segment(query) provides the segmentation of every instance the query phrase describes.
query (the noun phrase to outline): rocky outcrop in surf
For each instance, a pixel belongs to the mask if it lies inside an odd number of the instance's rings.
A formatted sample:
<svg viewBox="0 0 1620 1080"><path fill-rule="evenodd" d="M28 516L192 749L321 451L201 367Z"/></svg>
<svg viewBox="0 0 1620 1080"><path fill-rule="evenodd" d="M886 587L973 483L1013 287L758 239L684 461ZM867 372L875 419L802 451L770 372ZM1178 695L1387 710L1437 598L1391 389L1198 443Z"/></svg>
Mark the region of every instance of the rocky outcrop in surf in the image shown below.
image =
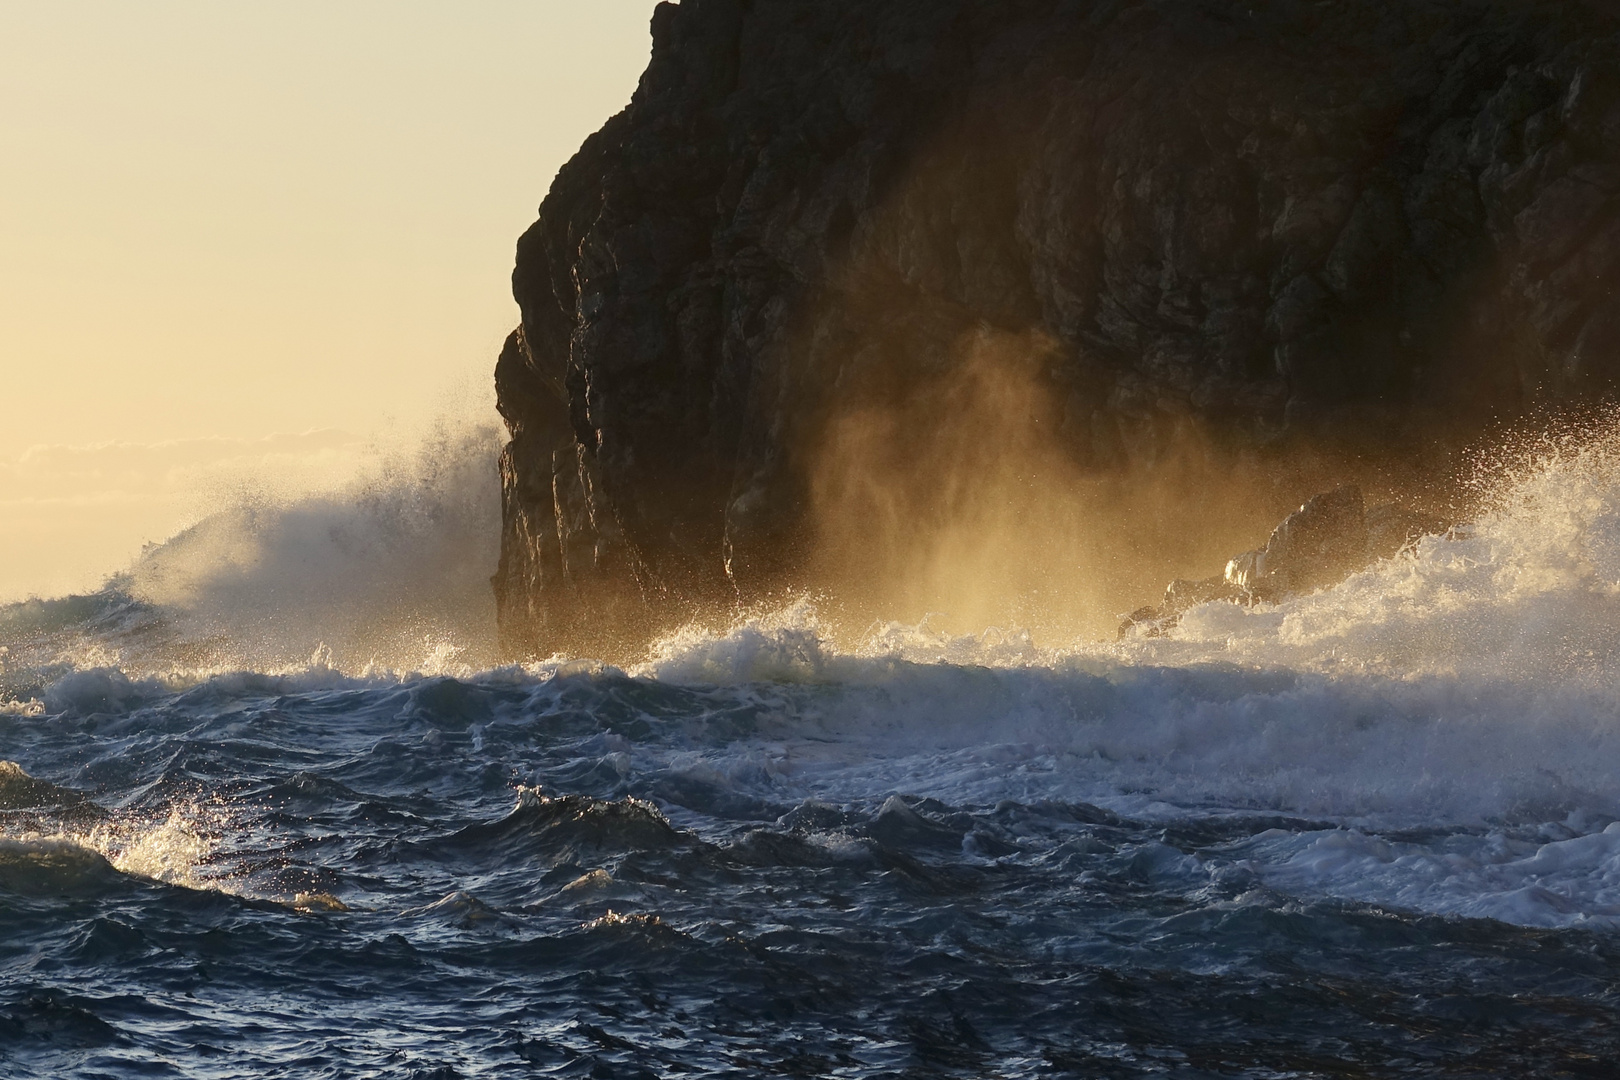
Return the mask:
<svg viewBox="0 0 1620 1080"><path fill-rule="evenodd" d="M1390 503L1367 508L1360 488L1346 485L1310 498L1274 528L1264 546L1235 555L1227 562L1223 572L1203 579L1177 579L1169 584L1159 605L1142 606L1124 617L1117 634L1122 637L1138 629L1149 636L1157 636L1173 628L1187 610L1200 604L1223 601L1248 604L1278 601L1331 586L1380 559L1392 557L1423 537L1447 532L1448 522L1419 510Z"/></svg>
<svg viewBox="0 0 1620 1080"><path fill-rule="evenodd" d="M955 374L996 357L995 380L1029 389L975 445L1006 443L1027 429L1082 476L1146 477L1192 452L1211 476L1240 467L1278 478L1281 506L1333 483L1335 464L1409 459L1419 445L1455 446L1504 416L1608 392L1620 367L1620 310L1611 299L1620 251L1620 20L1606 4L1523 0L1208 0L1186 3L1109 0L689 0L654 11L652 60L633 99L560 173L518 250L513 289L523 314L496 367L499 406L513 436L501 460L504 524L496 588L503 640L512 652L608 651L710 605L752 601L803 581L817 544L818 462L850 410L910 403L938 390L945 405L921 422L902 408L879 442L905 444L972 412L948 407Z"/></svg>

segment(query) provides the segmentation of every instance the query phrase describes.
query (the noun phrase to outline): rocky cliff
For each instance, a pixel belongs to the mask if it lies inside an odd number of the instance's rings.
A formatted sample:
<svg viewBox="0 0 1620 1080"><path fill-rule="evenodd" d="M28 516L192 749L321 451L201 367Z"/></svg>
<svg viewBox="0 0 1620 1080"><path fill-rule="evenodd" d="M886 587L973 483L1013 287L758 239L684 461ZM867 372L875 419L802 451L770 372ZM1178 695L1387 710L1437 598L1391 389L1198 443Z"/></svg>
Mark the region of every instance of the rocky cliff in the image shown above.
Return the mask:
<svg viewBox="0 0 1620 1080"><path fill-rule="evenodd" d="M1620 21L1612 4L1488 0L690 0L653 11L653 58L634 97L559 174L518 250L513 289L523 315L496 366L499 405L513 435L502 459L504 529L497 590L503 638L513 653L614 652L696 613L807 586L875 598L903 563L923 576L895 607L926 609L948 584L1002 578L1039 593L1043 559L1105 579L1131 549L1160 584L1204 537L1230 551L1264 538L1238 535L1311 490L1436 461L1493 423L1547 405L1604 395L1620 371L1620 214Z"/></svg>

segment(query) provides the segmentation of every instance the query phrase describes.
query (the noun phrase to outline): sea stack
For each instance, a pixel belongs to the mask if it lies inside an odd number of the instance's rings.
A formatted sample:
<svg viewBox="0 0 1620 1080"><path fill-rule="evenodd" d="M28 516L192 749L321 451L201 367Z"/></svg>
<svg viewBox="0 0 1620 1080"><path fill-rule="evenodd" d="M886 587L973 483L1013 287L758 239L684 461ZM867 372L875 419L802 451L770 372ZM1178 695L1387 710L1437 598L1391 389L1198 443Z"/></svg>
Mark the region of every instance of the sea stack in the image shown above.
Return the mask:
<svg viewBox="0 0 1620 1080"><path fill-rule="evenodd" d="M1159 0L686 0L654 11L652 60L633 99L564 166L519 245L512 284L523 318L500 357L495 382L511 439L501 459L504 525L496 589L503 642L512 655L616 651L715 605L746 604L813 581L817 465L836 420L859 408L926 395L992 355L1030 389L1029 428L1081 478L1144 478L1190 452L1223 462L1317 463L1274 498L1283 507L1339 482L1332 463L1371 469L1461 445L1495 422L1607 393L1620 369L1620 311L1611 294L1620 266L1620 20L1606 4L1517 0ZM940 411L942 422L881 429L885 448L965 412Z"/></svg>

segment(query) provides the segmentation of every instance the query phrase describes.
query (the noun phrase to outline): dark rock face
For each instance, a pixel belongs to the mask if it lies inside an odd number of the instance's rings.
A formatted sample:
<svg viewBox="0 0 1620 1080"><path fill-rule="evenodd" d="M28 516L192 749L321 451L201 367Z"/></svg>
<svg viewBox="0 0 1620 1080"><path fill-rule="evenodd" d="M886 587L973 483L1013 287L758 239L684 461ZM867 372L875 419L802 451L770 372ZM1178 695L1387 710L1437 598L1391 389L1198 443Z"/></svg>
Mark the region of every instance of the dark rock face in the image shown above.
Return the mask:
<svg viewBox="0 0 1620 1080"><path fill-rule="evenodd" d="M1607 392L1620 370L1620 213L1620 21L1609 4L1524 0L686 0L653 13L654 57L635 97L561 172L519 248L513 288L523 315L496 368L499 403L513 436L502 462L505 522L497 591L504 640L513 652L611 651L708 605L748 601L795 582L812 559L815 461L831 422L853 403L898 402L947 378L973 340L1017 345L1049 410L1030 416L1078 475L1149 475L1194 431L1223 454L1288 461L1305 440L1347 460L1406 454L1422 442L1458 443L1499 417Z"/></svg>

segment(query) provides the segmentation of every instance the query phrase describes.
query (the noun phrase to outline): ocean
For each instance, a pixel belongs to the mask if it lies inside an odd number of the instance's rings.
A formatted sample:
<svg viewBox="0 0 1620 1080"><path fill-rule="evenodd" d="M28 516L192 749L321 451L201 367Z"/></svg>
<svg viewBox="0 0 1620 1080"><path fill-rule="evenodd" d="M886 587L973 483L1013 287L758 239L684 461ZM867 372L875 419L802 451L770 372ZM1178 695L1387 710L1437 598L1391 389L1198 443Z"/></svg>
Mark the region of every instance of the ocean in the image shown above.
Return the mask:
<svg viewBox="0 0 1620 1080"><path fill-rule="evenodd" d="M449 467L370 497L240 511L183 534L93 595L13 604L0 612L0 1077L1612 1077L1620 1043L1620 442L1555 443L1504 475L1478 518L1320 592L1273 605L1196 607L1170 635L1054 645L1007 627L959 637L921 626L879 625L858 645L834 645L810 600L663 639L642 663L621 668L578 657L502 665L489 656L485 615L493 494Z"/></svg>

